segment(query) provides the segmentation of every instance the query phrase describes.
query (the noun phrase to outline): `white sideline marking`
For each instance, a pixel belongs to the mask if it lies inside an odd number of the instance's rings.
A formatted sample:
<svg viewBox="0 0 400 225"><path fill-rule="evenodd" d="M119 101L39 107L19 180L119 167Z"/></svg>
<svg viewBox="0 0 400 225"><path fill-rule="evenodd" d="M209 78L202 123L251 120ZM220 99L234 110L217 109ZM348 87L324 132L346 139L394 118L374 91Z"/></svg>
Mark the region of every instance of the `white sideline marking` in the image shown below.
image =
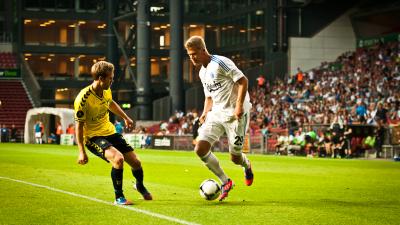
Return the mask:
<svg viewBox="0 0 400 225"><path fill-rule="evenodd" d="M43 185L28 182L20 180L14 179L8 177L4 177L0 176L0 179L2 179L16 182L36 187L47 189L52 191L61 193L81 198L101 203L122 208L144 214L149 216L158 218L174 222L181 224L190 225L201 225L199 224L183 220L173 217L168 216L161 214L141 209L135 208L131 206L118 205L114 205L113 203L102 200L95 198L79 194L72 192L62 190Z"/></svg>

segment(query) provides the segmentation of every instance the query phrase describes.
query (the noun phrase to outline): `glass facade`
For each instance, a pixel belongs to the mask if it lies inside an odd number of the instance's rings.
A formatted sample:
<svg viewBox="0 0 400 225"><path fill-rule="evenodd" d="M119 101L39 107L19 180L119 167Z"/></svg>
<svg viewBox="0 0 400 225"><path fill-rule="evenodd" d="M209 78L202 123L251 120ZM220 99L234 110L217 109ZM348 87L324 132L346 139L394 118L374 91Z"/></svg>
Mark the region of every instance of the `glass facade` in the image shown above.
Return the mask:
<svg viewBox="0 0 400 225"><path fill-rule="evenodd" d="M24 48L24 57L39 80L90 80L90 67L96 61L106 59L107 43L107 29L105 13L105 0L22 0L22 44ZM266 9L265 1L257 0L207 0L195 1L183 0L184 19L183 32L183 41L187 40L190 36L197 35L204 37L208 48L211 54L219 54L231 58L237 65L242 70L262 65L265 61L265 51ZM150 18L150 74L152 83L164 83L169 81L170 65L169 49L171 42L171 34L169 16L169 0L155 0L149 2ZM136 77L136 52L137 34L136 17L132 16L121 20L116 23L119 36L122 38L129 62L120 54L119 61L123 80L129 81L131 77L124 65L129 64ZM183 51L183 78L185 83L194 83L199 81L198 72L199 68L194 67ZM120 15L137 10L137 2L119 1L118 11ZM74 94L73 89L68 89L56 94L55 100L59 101L64 100ZM60 18L71 18L69 19L42 18L41 11L64 13ZM99 17L95 19L80 19L86 16L81 12L87 12L93 14L98 13ZM70 54L70 50L80 47L79 54ZM24 16L24 12L29 12L29 18ZM68 12L72 12L71 16L64 17ZM39 45L41 51L36 51Z"/></svg>
<svg viewBox="0 0 400 225"><path fill-rule="evenodd" d="M90 11L94 12L104 10L105 0L81 0L77 1L73 0L23 0L22 5L23 9L31 11L36 11L40 10L49 11Z"/></svg>
<svg viewBox="0 0 400 225"><path fill-rule="evenodd" d="M153 23L151 26L151 48L154 49L168 49L170 45L170 24L164 23Z"/></svg>
<svg viewBox="0 0 400 225"><path fill-rule="evenodd" d="M25 19L24 23L24 43L27 45L38 45L61 46L85 46L89 47L104 46L105 42L104 34L106 25L101 21L87 21L79 20L81 21L69 20L55 20ZM44 32L47 35L43 35Z"/></svg>
<svg viewBox="0 0 400 225"><path fill-rule="evenodd" d="M32 71L38 79L43 80L60 80L71 79L84 80L91 79L90 73L90 69L93 63L99 60L103 60L106 58L104 56L84 55L75 55L53 54L43 54L25 53L24 55L25 61L27 61ZM77 76L74 76L76 72Z"/></svg>
<svg viewBox="0 0 400 225"><path fill-rule="evenodd" d="M240 12L240 10L250 6L255 5L261 4L265 2L264 0L207 0L195 1L185 0L184 6L186 14L202 14L200 15L209 14L213 14L217 15L222 13L226 13L232 11Z"/></svg>
<svg viewBox="0 0 400 225"><path fill-rule="evenodd" d="M226 14L222 19L208 22L196 22L184 24L184 40L191 36L196 35L204 37L210 52L217 54L224 54L234 60L242 70L260 64L264 59L263 48L250 50L245 46L255 43L265 42L265 17L262 5L254 10L241 13L237 9L254 6L263 2L258 0L214 1L202 0L204 1L184 1L185 13ZM105 47L106 39L106 25L104 20L93 21L75 20L62 20L25 18L23 27L24 37L24 44L28 46L54 46L77 47ZM85 10L94 9L98 10L104 8L104 0L85 0L75 1L53 0L48 1L40 0L32 1L24 0L23 5L26 10L38 8L43 9L81 9ZM170 24L165 22L151 22L150 31L150 45L152 50L168 50L170 45ZM134 55L136 43L136 20L125 20L118 23L119 34L127 43L128 55ZM152 55L151 68L151 76L158 76L162 79L168 77L168 66L169 60L167 51L163 57L158 55ZM164 18L169 13L168 0L159 0L150 2L150 12L152 16ZM185 77L185 82L193 82L197 80L194 76L197 70ZM74 74L77 68L58 73ZM38 68L38 74L42 74L46 77L48 73ZM230 16L229 12L237 10L235 14ZM64 71L67 67L63 66L59 70ZM230 52L231 48L236 50ZM69 58L79 56L68 56ZM45 31L46 35L42 35Z"/></svg>

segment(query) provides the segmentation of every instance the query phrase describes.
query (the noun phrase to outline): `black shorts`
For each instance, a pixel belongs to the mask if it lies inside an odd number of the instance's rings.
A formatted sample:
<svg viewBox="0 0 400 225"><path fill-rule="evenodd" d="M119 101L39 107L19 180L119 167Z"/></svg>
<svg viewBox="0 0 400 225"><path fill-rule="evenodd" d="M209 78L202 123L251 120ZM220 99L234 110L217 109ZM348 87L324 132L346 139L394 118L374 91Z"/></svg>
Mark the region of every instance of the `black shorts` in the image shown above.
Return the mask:
<svg viewBox="0 0 400 225"><path fill-rule="evenodd" d="M340 144L341 143L341 139L339 135L333 135L332 138L332 143L335 144Z"/></svg>
<svg viewBox="0 0 400 225"><path fill-rule="evenodd" d="M87 148L88 148L90 152L108 162L109 162L105 157L105 150L111 146L115 147L117 150L123 154L133 151L133 149L125 140L121 134L117 133L115 133L115 134L107 136L96 136L89 139L85 144Z"/></svg>

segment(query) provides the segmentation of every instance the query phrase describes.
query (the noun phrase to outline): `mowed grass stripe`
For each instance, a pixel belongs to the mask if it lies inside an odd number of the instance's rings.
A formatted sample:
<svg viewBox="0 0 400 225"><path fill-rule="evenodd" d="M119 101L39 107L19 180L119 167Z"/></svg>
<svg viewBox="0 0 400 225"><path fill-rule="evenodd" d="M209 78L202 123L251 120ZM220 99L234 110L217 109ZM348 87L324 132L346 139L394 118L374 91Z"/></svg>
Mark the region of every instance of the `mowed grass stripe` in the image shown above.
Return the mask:
<svg viewBox="0 0 400 225"><path fill-rule="evenodd" d="M180 224L191 225L200 225L197 223L195 223L187 221L157 213L152 212L147 210L139 209L131 206L115 205L113 203L102 200L95 198L79 194L72 192L66 191L59 189L43 185L33 183L15 179L7 177L0 176L0 179L16 182L36 187L41 188L60 193L92 201L112 206L114 206L122 208L153 217L155 217L161 219L166 220Z"/></svg>

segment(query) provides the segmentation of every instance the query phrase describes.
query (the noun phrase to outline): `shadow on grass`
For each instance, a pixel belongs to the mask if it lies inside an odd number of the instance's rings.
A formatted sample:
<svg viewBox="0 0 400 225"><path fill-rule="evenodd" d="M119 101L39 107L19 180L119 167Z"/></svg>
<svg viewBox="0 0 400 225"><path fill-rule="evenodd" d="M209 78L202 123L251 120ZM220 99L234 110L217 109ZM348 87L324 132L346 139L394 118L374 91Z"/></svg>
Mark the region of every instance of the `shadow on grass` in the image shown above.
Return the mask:
<svg viewBox="0 0 400 225"><path fill-rule="evenodd" d="M247 200L231 200L227 199L221 202L217 200L211 201L192 200L190 201L186 200L184 201L163 199L159 200L156 199L151 203L160 206L177 206L181 207L190 206L208 206L231 207L256 206L273 207L294 207L319 208L324 207L322 208L353 207L369 208L372 206L380 208L399 208L399 201L349 201L333 199L312 199L314 200L295 199L289 200L287 199L279 201L275 200L268 201L259 200L261 201ZM142 205L138 201L138 205Z"/></svg>

